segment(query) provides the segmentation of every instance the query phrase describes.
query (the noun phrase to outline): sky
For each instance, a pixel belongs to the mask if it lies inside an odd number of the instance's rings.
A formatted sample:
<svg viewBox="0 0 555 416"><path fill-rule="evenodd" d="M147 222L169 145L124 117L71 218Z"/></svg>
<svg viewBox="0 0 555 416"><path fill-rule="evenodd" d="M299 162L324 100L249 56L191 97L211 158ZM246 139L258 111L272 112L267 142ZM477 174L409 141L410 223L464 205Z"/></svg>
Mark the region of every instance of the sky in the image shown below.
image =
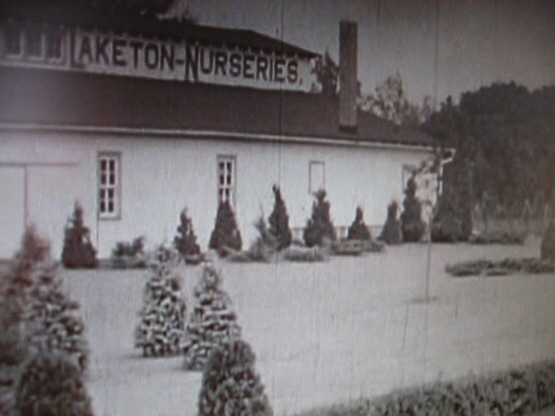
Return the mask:
<svg viewBox="0 0 555 416"><path fill-rule="evenodd" d="M411 103L420 104L427 95L436 103L441 102L450 94L456 102L462 92L472 91L495 82L507 82L514 81L531 89L555 84L555 1L551 0L255 0L180 0L173 13L180 14L187 12L200 24L225 27L251 29L322 54L328 50L334 60L338 63L338 36L340 19L358 22L358 74L363 94L370 93L389 76L399 72L405 92Z"/></svg>

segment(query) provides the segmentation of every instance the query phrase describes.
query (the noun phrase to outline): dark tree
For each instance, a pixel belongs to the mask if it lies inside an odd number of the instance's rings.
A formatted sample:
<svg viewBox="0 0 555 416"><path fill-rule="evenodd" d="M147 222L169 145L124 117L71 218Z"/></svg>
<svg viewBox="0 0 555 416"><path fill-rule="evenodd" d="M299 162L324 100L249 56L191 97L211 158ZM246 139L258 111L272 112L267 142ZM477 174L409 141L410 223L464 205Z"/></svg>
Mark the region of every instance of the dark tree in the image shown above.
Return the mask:
<svg viewBox="0 0 555 416"><path fill-rule="evenodd" d="M64 244L62 254L62 263L67 268L93 268L97 266L96 255L96 251L90 239L90 230L84 224L83 213L83 209L80 204L76 201L73 217L68 220L65 230Z"/></svg>
<svg viewBox="0 0 555 416"><path fill-rule="evenodd" d="M24 416L93 416L91 401L87 392L83 373L77 364L66 355L57 351L50 351L41 349L24 364L15 389L15 409L17 414Z"/></svg>
<svg viewBox="0 0 555 416"><path fill-rule="evenodd" d="M339 73L339 67L333 60L329 54L327 50L324 57L317 60L314 70L316 74L317 79L321 86L321 91L323 95L333 96L337 94L337 89Z"/></svg>
<svg viewBox="0 0 555 416"><path fill-rule="evenodd" d="M209 244L209 248L216 250L221 256L225 256L234 251L240 251L242 246L242 238L236 222L235 216L229 201L220 202L218 209L214 230L212 232Z"/></svg>
<svg viewBox="0 0 555 416"><path fill-rule="evenodd" d="M413 176L407 181L407 187L405 191L405 198L403 202L403 212L401 215L401 221L403 240L405 242L415 242L420 241L424 234L426 228L425 224L421 218L421 203L415 196L417 185Z"/></svg>
<svg viewBox="0 0 555 416"><path fill-rule="evenodd" d="M541 244L541 259L555 261L555 222L551 221L548 227L543 236Z"/></svg>
<svg viewBox="0 0 555 416"><path fill-rule="evenodd" d="M200 248L196 241L197 239L193 229L192 221L187 215L187 209L185 208L180 215L180 224L177 229L178 234L174 239L174 246L182 256L191 256L200 254Z"/></svg>
<svg viewBox="0 0 555 416"><path fill-rule="evenodd" d="M347 239L352 240L371 240L371 235L364 221L363 216L363 211L361 207L357 207L356 210L355 218L353 222L349 228L348 231Z"/></svg>
<svg viewBox="0 0 555 416"><path fill-rule="evenodd" d="M273 210L268 219L269 225L268 233L274 238L278 251L290 246L292 238L292 234L289 225L289 219L284 201L283 201L279 186L274 185L272 189L274 195L275 201Z"/></svg>
<svg viewBox="0 0 555 416"><path fill-rule="evenodd" d="M241 335L241 329L237 323L237 317L234 311L230 297L221 287L222 279L217 270L211 265L206 265L203 270L201 278L194 291L195 303L191 318L187 328L187 339L184 349L185 353L184 368L188 370L202 370L206 363L213 349L234 339L239 339Z"/></svg>
<svg viewBox="0 0 555 416"><path fill-rule="evenodd" d="M226 416L230 415L269 416L273 414L268 398L264 392L264 387L260 380L260 376L255 372L255 356L249 344L239 340L223 344L212 352L203 373L201 390L199 396L199 416Z"/></svg>
<svg viewBox="0 0 555 416"><path fill-rule="evenodd" d="M436 213L433 219L431 229L431 237L433 242L455 242L461 240L463 236L462 227L462 222L458 214L457 203L457 197L455 193L448 188L445 188L437 203Z"/></svg>
<svg viewBox="0 0 555 416"><path fill-rule="evenodd" d="M336 241L336 236L335 229L330 217L330 203L325 200L326 196L326 190L320 190L313 194L316 200L313 204L311 217L308 221L303 233L303 238L307 247L322 246L326 239L330 241Z"/></svg>
<svg viewBox="0 0 555 416"><path fill-rule="evenodd" d="M402 243L402 236L401 223L398 217L398 203L394 201L387 207L387 218L380 235L378 239L388 244L398 244Z"/></svg>

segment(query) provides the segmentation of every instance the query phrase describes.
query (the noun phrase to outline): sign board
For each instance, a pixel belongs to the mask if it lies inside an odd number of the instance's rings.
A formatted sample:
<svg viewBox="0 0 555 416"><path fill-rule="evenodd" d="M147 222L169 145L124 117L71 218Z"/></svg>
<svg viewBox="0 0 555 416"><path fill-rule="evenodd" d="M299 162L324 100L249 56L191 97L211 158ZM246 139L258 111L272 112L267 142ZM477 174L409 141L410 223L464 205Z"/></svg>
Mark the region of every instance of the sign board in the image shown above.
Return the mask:
<svg viewBox="0 0 555 416"><path fill-rule="evenodd" d="M76 29L71 35L71 67L89 72L172 80L239 86L244 86L267 89L279 89L303 91L311 91L317 82L313 69L313 61L308 58L281 56L246 50L191 44L181 41L162 40L133 37Z"/></svg>

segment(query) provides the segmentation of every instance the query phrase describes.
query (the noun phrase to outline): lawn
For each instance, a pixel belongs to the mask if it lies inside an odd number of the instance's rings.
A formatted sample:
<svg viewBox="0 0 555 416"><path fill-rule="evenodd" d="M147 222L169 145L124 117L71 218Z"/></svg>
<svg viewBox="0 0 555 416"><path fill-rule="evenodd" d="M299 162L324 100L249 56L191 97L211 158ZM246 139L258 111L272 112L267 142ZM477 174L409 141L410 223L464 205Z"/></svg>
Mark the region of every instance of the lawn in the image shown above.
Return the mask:
<svg viewBox="0 0 555 416"><path fill-rule="evenodd" d="M326 263L220 264L224 279L223 285L233 299L245 340L250 343L257 355L257 367L276 415L290 415L315 407L383 394L397 388L491 371L555 356L555 274L452 278L443 271L445 264L480 258L528 257L539 255L538 240L519 246L432 245L429 285L426 281L428 245L410 244L387 248L385 253L370 253L361 257L333 257ZM91 369L88 383L96 415L163 416L195 416L201 374L181 371L182 358L143 358L133 347L133 329L137 323L145 277L145 270L63 271L71 296L80 301L91 351ZM185 294L188 298L201 270L198 266L180 268ZM429 302L424 300L429 286Z"/></svg>

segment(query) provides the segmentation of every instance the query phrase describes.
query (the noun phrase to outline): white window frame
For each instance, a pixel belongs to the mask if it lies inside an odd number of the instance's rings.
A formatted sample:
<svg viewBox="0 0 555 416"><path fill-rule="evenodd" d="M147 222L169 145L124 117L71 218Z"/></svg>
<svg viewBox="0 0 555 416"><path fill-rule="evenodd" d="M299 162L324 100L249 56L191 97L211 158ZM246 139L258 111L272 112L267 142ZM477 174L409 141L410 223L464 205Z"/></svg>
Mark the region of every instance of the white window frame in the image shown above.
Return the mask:
<svg viewBox="0 0 555 416"><path fill-rule="evenodd" d="M99 152L98 157L98 188L97 199L98 197L97 210L99 219L117 219L121 218L121 153L113 152Z"/></svg>
<svg viewBox="0 0 555 416"><path fill-rule="evenodd" d="M235 206L236 181L237 161L236 156L230 155L218 155L217 160L217 193L218 203L229 201L231 206Z"/></svg>
<svg viewBox="0 0 555 416"><path fill-rule="evenodd" d="M325 162L320 160L309 160L308 185L308 190L309 194L313 194L318 191L326 189L325 170ZM316 184L314 181L316 180L316 169L321 169L321 183Z"/></svg>

